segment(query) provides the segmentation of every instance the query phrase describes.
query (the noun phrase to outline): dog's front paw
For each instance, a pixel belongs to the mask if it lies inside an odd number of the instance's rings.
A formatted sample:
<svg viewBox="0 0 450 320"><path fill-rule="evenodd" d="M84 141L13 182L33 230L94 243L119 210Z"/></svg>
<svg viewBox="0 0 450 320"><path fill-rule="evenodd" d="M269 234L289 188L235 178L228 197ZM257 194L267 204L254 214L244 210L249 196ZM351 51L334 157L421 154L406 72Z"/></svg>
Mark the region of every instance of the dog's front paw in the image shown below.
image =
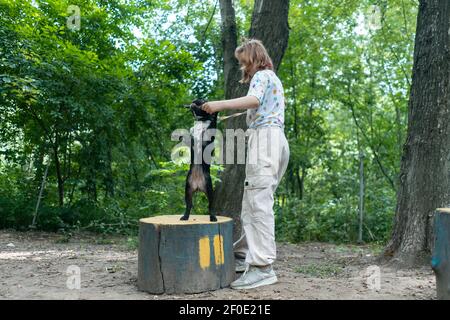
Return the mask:
<svg viewBox="0 0 450 320"><path fill-rule="evenodd" d="M210 221L213 222L217 222L217 220L216 216L210 216Z"/></svg>
<svg viewBox="0 0 450 320"><path fill-rule="evenodd" d="M181 217L180 220L183 221L188 221L189 220L189 216L185 216L185 215Z"/></svg>

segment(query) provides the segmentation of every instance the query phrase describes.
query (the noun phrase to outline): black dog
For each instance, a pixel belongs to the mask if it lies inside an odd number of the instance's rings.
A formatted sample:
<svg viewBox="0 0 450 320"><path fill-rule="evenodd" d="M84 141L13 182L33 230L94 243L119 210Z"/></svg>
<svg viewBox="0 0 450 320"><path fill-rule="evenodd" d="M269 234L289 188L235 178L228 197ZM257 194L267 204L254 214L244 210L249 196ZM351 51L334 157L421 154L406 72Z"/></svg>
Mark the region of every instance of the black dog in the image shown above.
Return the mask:
<svg viewBox="0 0 450 320"><path fill-rule="evenodd" d="M217 221L216 216L212 213L213 189L210 173L210 162L203 158L204 150L210 145L214 143L214 135L208 137L205 133L217 128L217 117L218 113L209 114L201 109L201 106L206 102L203 100L195 100L189 107L196 121L194 128L191 129L191 143L190 147L191 151L191 160L190 169L186 178L185 195L186 209L185 213L181 218L181 220L189 220L190 213L193 205L193 196L195 192L200 191L205 193L207 197L209 205L209 209L210 221ZM195 163L195 153L201 157L201 163Z"/></svg>

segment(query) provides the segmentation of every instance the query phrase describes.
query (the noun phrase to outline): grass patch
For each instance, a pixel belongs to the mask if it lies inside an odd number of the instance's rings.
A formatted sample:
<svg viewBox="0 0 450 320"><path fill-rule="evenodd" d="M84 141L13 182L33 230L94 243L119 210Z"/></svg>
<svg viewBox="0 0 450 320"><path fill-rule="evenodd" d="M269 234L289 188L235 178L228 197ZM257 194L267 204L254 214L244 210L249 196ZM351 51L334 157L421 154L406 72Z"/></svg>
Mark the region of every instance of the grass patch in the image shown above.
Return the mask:
<svg viewBox="0 0 450 320"><path fill-rule="evenodd" d="M382 254L384 250L385 246L384 244L373 243L369 245L370 249L371 249L373 254L377 256Z"/></svg>
<svg viewBox="0 0 450 320"><path fill-rule="evenodd" d="M360 245L336 245L336 247L332 248L331 251L335 253L339 253L343 254L347 253L356 254L365 254L378 255L382 253L384 248L385 247L381 244L374 243L370 243L362 246Z"/></svg>
<svg viewBox="0 0 450 320"><path fill-rule="evenodd" d="M138 249L138 247L139 241L137 236L132 236L127 238L125 244L128 250L129 250L133 251Z"/></svg>
<svg viewBox="0 0 450 320"><path fill-rule="evenodd" d="M69 243L73 235L71 232L69 232L63 231L61 236L58 237L55 241L55 243L60 244L62 244Z"/></svg>
<svg viewBox="0 0 450 320"><path fill-rule="evenodd" d="M112 245L116 244L116 240L112 238L102 237L98 238L97 237L94 241L94 244L101 245Z"/></svg>

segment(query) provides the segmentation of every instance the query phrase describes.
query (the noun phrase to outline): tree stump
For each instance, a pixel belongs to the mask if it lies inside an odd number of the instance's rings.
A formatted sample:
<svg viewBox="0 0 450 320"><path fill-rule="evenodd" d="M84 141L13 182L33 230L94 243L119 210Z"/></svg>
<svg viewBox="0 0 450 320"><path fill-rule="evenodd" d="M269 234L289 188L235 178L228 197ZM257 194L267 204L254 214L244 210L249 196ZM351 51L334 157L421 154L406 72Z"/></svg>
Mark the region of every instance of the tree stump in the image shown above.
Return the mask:
<svg viewBox="0 0 450 320"><path fill-rule="evenodd" d="M235 271L233 248L233 222L231 218L217 216L218 222L210 222L208 215L191 215L189 221L179 221L181 215L167 215L140 219L138 262L138 286L139 290L156 294L169 293L196 293L218 289L229 286L234 279Z"/></svg>
<svg viewBox="0 0 450 320"><path fill-rule="evenodd" d="M432 258L432 267L436 276L437 298L440 300L450 300L450 255L450 208L442 208L436 210L435 218L434 237L434 248Z"/></svg>

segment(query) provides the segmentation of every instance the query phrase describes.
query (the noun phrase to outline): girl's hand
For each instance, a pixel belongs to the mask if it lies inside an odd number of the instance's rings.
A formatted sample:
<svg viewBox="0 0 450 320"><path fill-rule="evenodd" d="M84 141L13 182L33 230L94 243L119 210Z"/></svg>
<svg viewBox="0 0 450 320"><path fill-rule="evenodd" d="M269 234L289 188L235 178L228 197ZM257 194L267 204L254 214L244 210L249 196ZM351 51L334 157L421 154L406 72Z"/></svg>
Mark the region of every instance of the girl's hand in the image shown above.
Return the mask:
<svg viewBox="0 0 450 320"><path fill-rule="evenodd" d="M202 110L210 114L212 114L221 111L221 110L220 106L218 102L208 102L202 105Z"/></svg>

